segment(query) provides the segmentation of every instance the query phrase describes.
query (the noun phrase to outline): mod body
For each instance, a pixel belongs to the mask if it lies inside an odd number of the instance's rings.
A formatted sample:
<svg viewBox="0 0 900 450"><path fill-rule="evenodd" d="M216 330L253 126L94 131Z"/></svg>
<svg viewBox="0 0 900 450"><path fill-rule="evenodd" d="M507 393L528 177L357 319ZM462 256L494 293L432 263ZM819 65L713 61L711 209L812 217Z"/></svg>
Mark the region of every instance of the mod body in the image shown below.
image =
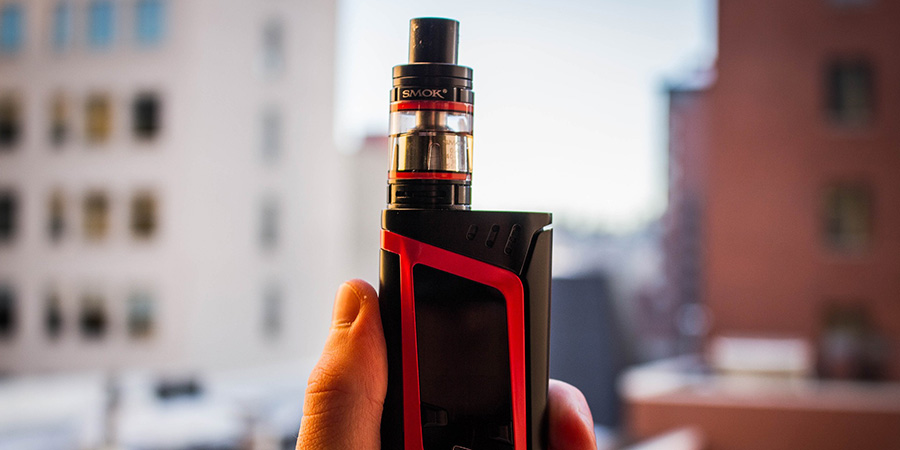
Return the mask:
<svg viewBox="0 0 900 450"><path fill-rule="evenodd" d="M388 357L388 386L381 426L382 449L388 450L521 450L546 448L546 425L552 232L550 213L470 211L473 112L472 69L456 65L457 22L445 19L412 19L410 29L410 63L394 67L394 86L391 96L391 166L388 177L388 206L382 217L379 301Z"/></svg>
<svg viewBox="0 0 900 450"><path fill-rule="evenodd" d="M383 215L380 290L381 314L388 352L389 382L382 420L382 449L510 450L545 448L545 420L547 396L551 245L550 214L454 210L386 210Z"/></svg>

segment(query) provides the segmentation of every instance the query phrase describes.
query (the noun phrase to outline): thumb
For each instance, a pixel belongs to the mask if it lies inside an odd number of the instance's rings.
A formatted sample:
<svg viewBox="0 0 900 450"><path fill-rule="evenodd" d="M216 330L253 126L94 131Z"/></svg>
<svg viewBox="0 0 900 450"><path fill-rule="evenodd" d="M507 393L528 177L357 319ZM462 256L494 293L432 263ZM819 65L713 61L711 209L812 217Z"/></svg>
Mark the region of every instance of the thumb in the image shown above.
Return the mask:
<svg viewBox="0 0 900 450"><path fill-rule="evenodd" d="M383 403L387 386L387 359L376 291L363 280L353 280L343 284L336 295L331 330L321 357L310 376L307 387L299 436L296 450L369 449L380 449L380 426Z"/></svg>

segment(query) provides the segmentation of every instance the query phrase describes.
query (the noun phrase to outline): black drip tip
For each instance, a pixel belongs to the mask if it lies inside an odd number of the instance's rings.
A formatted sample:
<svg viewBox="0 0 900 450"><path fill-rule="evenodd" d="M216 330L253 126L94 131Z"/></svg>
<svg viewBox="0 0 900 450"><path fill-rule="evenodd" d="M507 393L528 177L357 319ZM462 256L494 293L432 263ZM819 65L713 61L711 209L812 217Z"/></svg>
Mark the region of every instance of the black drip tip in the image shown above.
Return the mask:
<svg viewBox="0 0 900 450"><path fill-rule="evenodd" d="M415 18L410 21L409 63L436 63L457 64L458 32L459 23L455 20L440 18Z"/></svg>
<svg viewBox="0 0 900 450"><path fill-rule="evenodd" d="M393 87L391 94L391 102L407 100L440 100L473 104L472 79L472 68L457 65L458 34L459 24L456 20L443 18L415 18L410 20L409 63L395 66L392 71Z"/></svg>

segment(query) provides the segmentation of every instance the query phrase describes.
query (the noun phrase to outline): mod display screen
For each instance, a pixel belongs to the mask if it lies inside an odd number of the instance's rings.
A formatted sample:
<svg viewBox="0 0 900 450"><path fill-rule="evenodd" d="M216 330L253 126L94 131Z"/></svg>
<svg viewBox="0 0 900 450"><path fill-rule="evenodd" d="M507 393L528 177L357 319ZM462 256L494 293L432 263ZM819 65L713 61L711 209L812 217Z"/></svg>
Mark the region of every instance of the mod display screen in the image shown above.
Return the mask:
<svg viewBox="0 0 900 450"><path fill-rule="evenodd" d="M512 449L513 434L506 301L497 289L418 263L413 270L420 397L422 410L423 443L426 450L477 449Z"/></svg>

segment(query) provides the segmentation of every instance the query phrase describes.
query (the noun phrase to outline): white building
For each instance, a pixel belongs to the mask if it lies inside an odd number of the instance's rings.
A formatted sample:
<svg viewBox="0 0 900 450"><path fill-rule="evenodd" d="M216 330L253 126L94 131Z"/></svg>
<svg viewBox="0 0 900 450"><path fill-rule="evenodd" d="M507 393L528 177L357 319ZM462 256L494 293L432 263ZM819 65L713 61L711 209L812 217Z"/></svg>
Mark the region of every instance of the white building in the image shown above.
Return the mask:
<svg viewBox="0 0 900 450"><path fill-rule="evenodd" d="M350 248L350 266L353 271L353 277L364 279L374 286L378 286L380 247L380 224L382 212L387 205L387 183L390 154L389 138L385 135L367 135L355 153L342 156L348 167L347 173L349 177L345 185L349 188L347 204L349 208L347 216L348 232L351 237Z"/></svg>
<svg viewBox="0 0 900 450"><path fill-rule="evenodd" d="M341 165L332 144L335 7L333 0L293 1L263 0L0 0L0 373L28 373L89 368L111 369L142 368L177 371L238 366L313 356L319 352L328 330L334 289L348 274Z"/></svg>

